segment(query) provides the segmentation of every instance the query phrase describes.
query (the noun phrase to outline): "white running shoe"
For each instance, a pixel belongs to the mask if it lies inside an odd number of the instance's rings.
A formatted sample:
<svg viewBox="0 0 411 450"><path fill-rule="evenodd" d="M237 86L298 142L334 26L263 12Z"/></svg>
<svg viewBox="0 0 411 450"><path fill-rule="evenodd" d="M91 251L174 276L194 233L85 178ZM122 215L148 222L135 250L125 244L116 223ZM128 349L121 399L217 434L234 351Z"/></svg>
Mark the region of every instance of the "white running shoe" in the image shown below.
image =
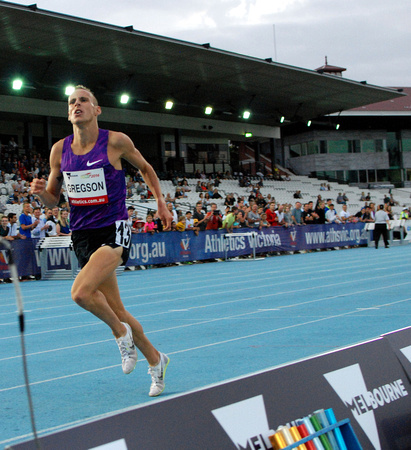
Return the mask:
<svg viewBox="0 0 411 450"><path fill-rule="evenodd" d="M149 396L154 397L160 395L164 391L165 387L165 380L164 382L166 370L170 360L168 356L160 352L160 362L155 366L149 366L148 372L151 376L152 382L149 393Z"/></svg>
<svg viewBox="0 0 411 450"><path fill-rule="evenodd" d="M127 331L126 335L117 339L116 340L118 346L121 354L122 360L122 368L124 373L127 374L131 373L134 369L136 365L137 361L137 351L133 339L131 327L126 323L121 323L126 327Z"/></svg>

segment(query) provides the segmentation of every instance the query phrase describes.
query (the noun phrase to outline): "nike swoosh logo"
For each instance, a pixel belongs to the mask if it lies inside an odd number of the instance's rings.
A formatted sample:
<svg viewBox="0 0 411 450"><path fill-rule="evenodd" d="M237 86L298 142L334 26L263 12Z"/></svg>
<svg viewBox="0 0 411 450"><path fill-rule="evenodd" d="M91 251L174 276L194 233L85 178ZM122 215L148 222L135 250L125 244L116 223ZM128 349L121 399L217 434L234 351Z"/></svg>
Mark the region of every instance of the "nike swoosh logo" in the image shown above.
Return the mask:
<svg viewBox="0 0 411 450"><path fill-rule="evenodd" d="M91 162L87 161L87 165L88 167L92 166L97 163L103 160L101 159L93 162Z"/></svg>

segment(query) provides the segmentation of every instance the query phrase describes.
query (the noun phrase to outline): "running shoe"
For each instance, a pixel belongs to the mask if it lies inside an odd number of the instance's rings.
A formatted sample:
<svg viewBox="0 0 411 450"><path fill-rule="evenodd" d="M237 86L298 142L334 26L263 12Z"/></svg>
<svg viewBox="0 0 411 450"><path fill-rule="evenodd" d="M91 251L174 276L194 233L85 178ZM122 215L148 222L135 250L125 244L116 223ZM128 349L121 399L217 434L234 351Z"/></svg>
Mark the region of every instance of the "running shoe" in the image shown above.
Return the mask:
<svg viewBox="0 0 411 450"><path fill-rule="evenodd" d="M149 393L149 397L154 397L160 395L164 391L165 387L165 380L164 382L166 370L170 360L168 356L160 352L160 362L155 366L149 366L148 373L151 375L152 381Z"/></svg>
<svg viewBox="0 0 411 450"><path fill-rule="evenodd" d="M116 341L120 351L122 359L122 368L124 373L127 374L131 373L134 369L136 365L137 361L137 351L133 339L131 327L126 323L122 322L127 330L126 335L115 340Z"/></svg>

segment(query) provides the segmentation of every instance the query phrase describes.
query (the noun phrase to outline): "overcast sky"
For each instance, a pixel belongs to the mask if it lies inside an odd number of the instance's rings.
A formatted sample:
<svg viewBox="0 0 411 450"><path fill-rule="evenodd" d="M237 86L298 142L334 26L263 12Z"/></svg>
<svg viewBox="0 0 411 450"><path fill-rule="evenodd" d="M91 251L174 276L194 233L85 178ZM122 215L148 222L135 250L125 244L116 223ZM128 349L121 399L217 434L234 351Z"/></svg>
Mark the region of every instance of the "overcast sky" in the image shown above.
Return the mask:
<svg viewBox="0 0 411 450"><path fill-rule="evenodd" d="M38 8L120 26L132 25L137 30L200 44L209 42L212 47L258 58L272 58L280 63L308 69L315 69L324 64L324 59L327 54L329 64L346 68L345 78L382 86L411 86L411 5L409 0L203 0L111 0L40 0L16 1L12 2L27 5L36 1Z"/></svg>

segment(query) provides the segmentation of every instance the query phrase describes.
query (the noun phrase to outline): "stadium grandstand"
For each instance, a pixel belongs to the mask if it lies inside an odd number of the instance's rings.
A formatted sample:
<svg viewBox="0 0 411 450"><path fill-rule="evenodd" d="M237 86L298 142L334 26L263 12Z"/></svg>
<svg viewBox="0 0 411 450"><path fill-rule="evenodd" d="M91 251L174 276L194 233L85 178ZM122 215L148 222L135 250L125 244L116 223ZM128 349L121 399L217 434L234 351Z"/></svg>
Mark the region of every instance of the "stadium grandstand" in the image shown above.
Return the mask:
<svg viewBox="0 0 411 450"><path fill-rule="evenodd" d="M15 170L25 161L27 172L47 171L48 151L54 142L69 133L67 121L64 89L68 83L84 83L94 89L103 109L102 126L126 132L160 175L165 194L174 195L173 177L187 178L190 191L175 202L183 209L192 209L198 196L195 192L196 176L201 172L213 178L222 173L219 191L223 198L230 192L238 196L247 195L246 189L239 186L238 178L241 173L250 177L264 176L263 195L269 194L279 203L293 203L294 190L301 190L303 201L314 200L321 194L334 200L340 190L350 198L348 206L355 213L361 206L361 192L372 187L372 201L379 202L389 189L400 188L392 191L400 209L410 200L406 181L410 178L411 166L406 159L410 136L404 120L409 112L408 89L384 88L342 78L343 69L326 64L316 70L303 69L274 62L269 58L262 60L213 48L208 44L195 44L140 32L128 27L119 27L42 10L35 5L26 6L0 1L0 8L6 30L1 36L2 55L0 93L0 168L6 174L0 185L0 209L4 213L21 210L21 205L10 203L14 183L26 175ZM86 52L93 55L92 62L84 60L84 43L76 40L73 26L79 35L89 35ZM74 69L69 60L74 53L85 61ZM129 201L137 205L136 187L130 183ZM118 65L113 73L103 70L109 62L117 61ZM327 195L319 189L324 180L332 189ZM127 105L119 102L120 92L129 94ZM291 181L279 181L277 176L280 169ZM20 90L11 85L18 74L21 81ZM57 41L65 43L65 52L61 51L53 44ZM140 207L142 214L149 206L145 200ZM212 105L211 113L205 114L205 105ZM102 39L109 44L103 48L98 43ZM29 28L30 46L25 45ZM202 73L200 81L192 73ZM217 199L218 206L222 208L223 200ZM392 131L393 122L400 124ZM374 131L370 129L370 122L374 123Z"/></svg>

